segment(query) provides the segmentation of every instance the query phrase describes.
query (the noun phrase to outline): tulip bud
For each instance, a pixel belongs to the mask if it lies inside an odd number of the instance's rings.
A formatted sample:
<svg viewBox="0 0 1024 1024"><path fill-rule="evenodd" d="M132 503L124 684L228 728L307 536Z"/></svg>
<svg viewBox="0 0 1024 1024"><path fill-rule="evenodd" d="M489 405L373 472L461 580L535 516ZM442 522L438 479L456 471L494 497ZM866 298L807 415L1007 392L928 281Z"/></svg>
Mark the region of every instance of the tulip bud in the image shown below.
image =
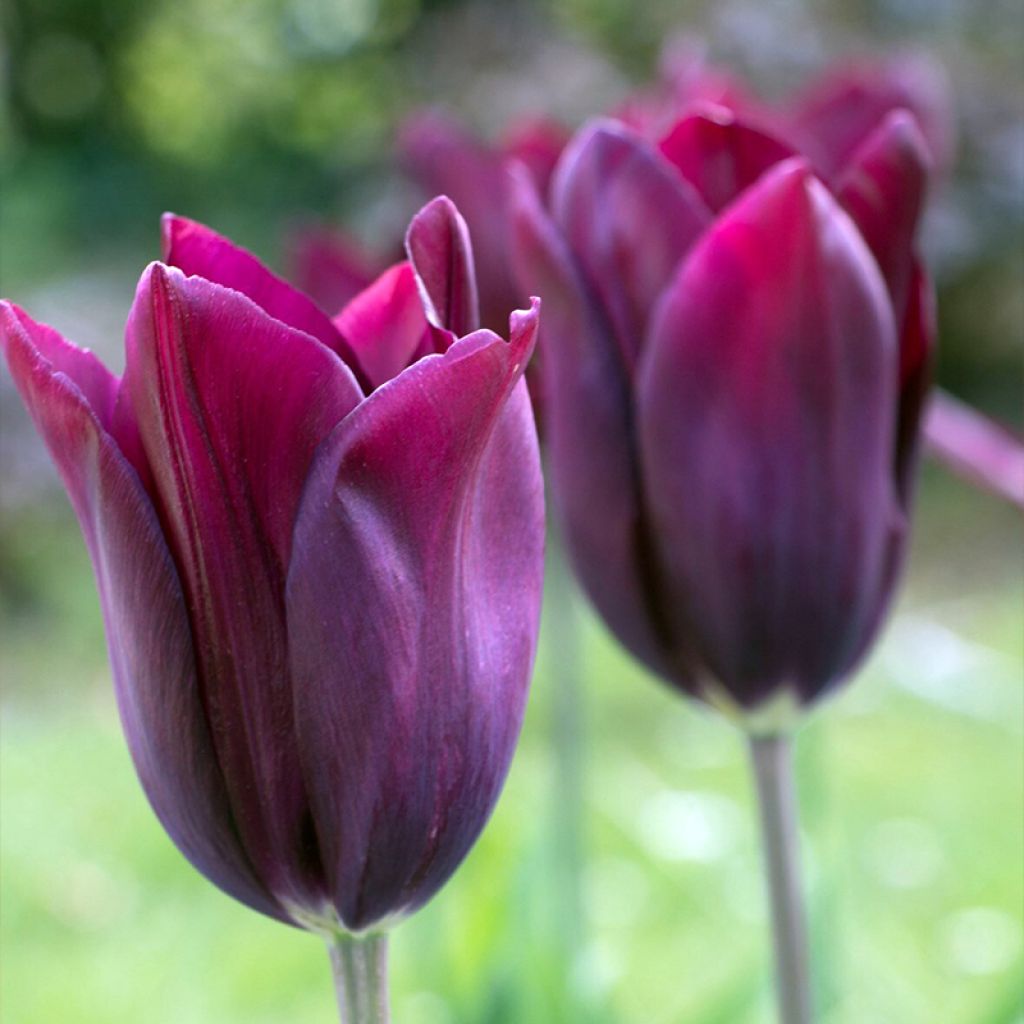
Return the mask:
<svg viewBox="0 0 1024 1024"><path fill-rule="evenodd" d="M542 494L536 436L522 375L535 341L539 305L512 315L510 341L475 327L475 281L466 227L450 202L438 198L414 219L406 242L410 256L357 296L334 321L248 254L203 226L172 216L164 221L164 257L144 272L128 322L126 371L119 381L94 358L8 303L0 304L0 336L12 376L64 479L96 569L120 714L140 780L160 821L191 863L224 891L265 914L324 933L374 930L422 905L451 875L480 832L499 794L519 731L537 634L542 570Z"/></svg>
<svg viewBox="0 0 1024 1024"><path fill-rule="evenodd" d="M522 285L545 294L545 401L554 489L579 577L609 626L638 657L679 688L758 722L782 706L806 705L847 676L869 645L891 597L906 539L909 493L933 333L927 284L911 247L928 165L911 120L896 115L856 152L834 194L787 145L722 108L703 108L674 125L657 147L615 121L590 124L571 142L556 171L550 211L524 174L516 179L513 249Z"/></svg>

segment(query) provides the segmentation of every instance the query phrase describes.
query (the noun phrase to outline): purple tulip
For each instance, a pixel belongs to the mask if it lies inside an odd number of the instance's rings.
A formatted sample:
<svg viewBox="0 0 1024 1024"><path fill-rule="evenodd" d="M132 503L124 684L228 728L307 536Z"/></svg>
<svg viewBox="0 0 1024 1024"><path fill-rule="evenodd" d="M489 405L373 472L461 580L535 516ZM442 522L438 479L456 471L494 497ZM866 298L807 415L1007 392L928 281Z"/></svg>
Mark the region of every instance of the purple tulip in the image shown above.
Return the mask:
<svg viewBox="0 0 1024 1024"><path fill-rule="evenodd" d="M522 377L537 331L538 306L512 315L510 342L476 326L476 291L466 228L451 202L438 198L414 218L407 239L410 262L392 267L333 320L244 251L199 224L169 216L164 221L164 263L153 263L142 276L127 325L127 367L120 381L94 358L7 302L0 305L0 335L13 378L64 479L96 569L120 714L140 780L164 828L195 867L231 896L272 917L324 933L377 929L422 905L448 879L476 839L500 793L519 730L535 646L541 593L543 508L536 435Z"/></svg>
<svg viewBox="0 0 1024 1024"><path fill-rule="evenodd" d="M554 488L578 573L600 612L625 645L667 680L704 699L752 712L777 696L808 703L848 674L874 636L893 589L906 538L909 498L932 343L930 289L914 257L913 238L928 173L924 144L911 116L895 112L858 148L830 191L785 143L715 107L683 119L656 146L616 121L592 122L571 142L556 171L548 210L525 174L517 176L514 250L522 284L545 294L545 404Z"/></svg>

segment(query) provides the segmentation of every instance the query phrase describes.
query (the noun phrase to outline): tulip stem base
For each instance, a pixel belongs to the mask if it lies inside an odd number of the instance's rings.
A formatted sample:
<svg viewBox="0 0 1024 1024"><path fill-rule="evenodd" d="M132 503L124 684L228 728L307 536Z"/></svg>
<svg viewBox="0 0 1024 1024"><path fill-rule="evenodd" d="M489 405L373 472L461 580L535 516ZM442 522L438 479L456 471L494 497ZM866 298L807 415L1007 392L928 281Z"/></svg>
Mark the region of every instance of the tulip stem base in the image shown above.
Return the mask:
<svg viewBox="0 0 1024 1024"><path fill-rule="evenodd" d="M390 1018L387 979L387 937L381 934L362 937L337 935L329 943L329 952L334 979L341 1024L387 1024Z"/></svg>
<svg viewBox="0 0 1024 1024"><path fill-rule="evenodd" d="M797 799L793 769L792 740L788 735L750 736L750 747L759 805L766 874L771 904L776 973L776 983L780 1024L809 1024L812 1020L808 946L800 865Z"/></svg>

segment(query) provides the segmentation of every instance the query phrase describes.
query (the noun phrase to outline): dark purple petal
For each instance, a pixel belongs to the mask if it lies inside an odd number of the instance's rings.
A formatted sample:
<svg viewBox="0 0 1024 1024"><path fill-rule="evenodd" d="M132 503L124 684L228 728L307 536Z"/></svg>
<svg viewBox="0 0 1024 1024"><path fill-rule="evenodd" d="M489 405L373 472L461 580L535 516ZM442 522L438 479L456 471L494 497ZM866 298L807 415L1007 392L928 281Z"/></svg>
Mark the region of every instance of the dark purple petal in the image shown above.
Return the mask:
<svg viewBox="0 0 1024 1024"><path fill-rule="evenodd" d="M428 326L412 266L406 261L388 269L372 284L352 299L333 321L356 354L368 377L372 387L377 387L394 377L410 363L423 342Z"/></svg>
<svg viewBox="0 0 1024 1024"><path fill-rule="evenodd" d="M364 388L367 382L358 361L327 315L315 305L310 298L267 269L255 256L200 223L166 213L162 220L163 254L164 262L180 269L187 275L194 275L241 292L274 318L311 336L343 358Z"/></svg>
<svg viewBox="0 0 1024 1024"><path fill-rule="evenodd" d="M608 322L599 308L590 303L564 241L543 210L528 174L515 173L512 212L513 256L522 287L543 292L545 305L542 332L545 435L552 472L551 481L577 573L595 605L624 644L658 672L668 674L657 628L646 559L647 543L635 469L630 382Z"/></svg>
<svg viewBox="0 0 1024 1024"><path fill-rule="evenodd" d="M441 195L426 205L411 221L406 238L406 249L416 277L427 319L433 327L444 329L459 337L476 330L480 323L472 247L465 221L450 199Z"/></svg>
<svg viewBox="0 0 1024 1024"><path fill-rule="evenodd" d="M650 309L677 267L680 259L711 219L711 214L687 182L680 179L650 144L615 122L599 121L584 129L566 150L553 183L553 213L593 294L602 302L613 325L627 370L631 373L637 359Z"/></svg>
<svg viewBox="0 0 1024 1024"><path fill-rule="evenodd" d="M283 913L257 879L238 838L220 772L213 755L196 676L196 667L188 617L178 578L152 506L137 477L105 429L94 405L109 401L112 380L92 356L66 343L54 330L35 323L10 304L0 302L0 337L14 381L62 476L83 531L97 577L120 715L139 778L157 816L177 846L199 871L231 896L266 914L284 919Z"/></svg>
<svg viewBox="0 0 1024 1024"><path fill-rule="evenodd" d="M896 447L894 466L897 490L904 508L909 509L921 435L921 423L932 384L937 326L934 290L930 280L919 265L912 267L910 288L900 336L899 373L900 385Z"/></svg>
<svg viewBox="0 0 1024 1024"><path fill-rule="evenodd" d="M290 277L304 293L311 297L320 309L330 312L339 310L374 281L379 263L357 249L354 243L336 233L323 228L307 227L295 232L288 242Z"/></svg>
<svg viewBox="0 0 1024 1024"><path fill-rule="evenodd" d="M291 728L291 692L282 596L298 500L315 449L363 397L349 370L333 352L270 316L240 293L155 263L143 276L128 323L126 383L153 475L164 528L186 592L197 656L202 697L239 832L261 879L285 906L317 907L317 853Z"/></svg>
<svg viewBox="0 0 1024 1024"><path fill-rule="evenodd" d="M639 429L644 481L677 634L733 699L748 708L788 687L808 701L842 676L863 651L884 593L893 522L901 518L892 476L898 385L896 339L890 304L878 268L853 224L800 162L792 160L771 171L732 206L694 249L656 314L638 383Z"/></svg>
<svg viewBox="0 0 1024 1024"><path fill-rule="evenodd" d="M536 436L521 375L534 343L537 307L514 316L510 344L483 330L456 342L445 355L424 358L375 392L342 424L320 450L301 504L287 594L289 640L295 683L296 726L325 864L340 917L351 928L365 928L421 905L451 874L479 834L497 798L520 726L537 629L542 575L543 506Z"/></svg>
<svg viewBox="0 0 1024 1024"><path fill-rule="evenodd" d="M914 261L914 241L923 206L930 162L923 137L909 112L901 110L890 113L858 149L839 177L836 190L838 199L856 223L879 265L890 292L897 318L901 320L908 302L908 292Z"/></svg>
<svg viewBox="0 0 1024 1024"><path fill-rule="evenodd" d="M727 108L709 106L677 123L660 143L661 152L696 190L711 210L719 211L759 178L771 166L794 155L791 148L772 136L740 120Z"/></svg>

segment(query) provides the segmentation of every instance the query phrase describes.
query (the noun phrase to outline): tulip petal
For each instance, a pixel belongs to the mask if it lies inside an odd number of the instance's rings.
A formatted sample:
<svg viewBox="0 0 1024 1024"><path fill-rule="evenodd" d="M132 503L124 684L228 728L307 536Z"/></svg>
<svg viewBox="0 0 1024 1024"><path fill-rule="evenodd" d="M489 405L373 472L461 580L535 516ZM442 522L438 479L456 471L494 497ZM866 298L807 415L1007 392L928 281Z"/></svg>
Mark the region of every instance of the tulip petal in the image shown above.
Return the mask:
<svg viewBox="0 0 1024 1024"><path fill-rule="evenodd" d="M495 331L504 331L510 311L522 302L508 268L506 223L503 197L504 171L502 155L482 143L451 118L437 111L418 112L401 129L398 145L402 161L411 176L428 195L449 196L469 224L472 234L481 322ZM461 335L476 328L478 321L473 326L457 333Z"/></svg>
<svg viewBox="0 0 1024 1024"><path fill-rule="evenodd" d="M930 163L925 142L911 114L903 109L891 113L857 150L838 180L837 197L857 225L879 265L890 292L897 317L902 318L907 302L914 260L914 241L923 206Z"/></svg>
<svg viewBox="0 0 1024 1024"><path fill-rule="evenodd" d="M892 478L898 385L895 328L883 281L857 230L824 187L797 160L770 171L732 207L694 249L655 316L638 383L638 423L644 480L677 636L736 701L749 708L787 686L808 701L842 676L864 649L884 594L894 519L901 519Z"/></svg>
<svg viewBox="0 0 1024 1024"><path fill-rule="evenodd" d="M302 292L311 297L320 310L333 311L339 310L374 281L377 263L359 250L356 245L338 234L322 228L307 227L295 232L288 243L290 275Z"/></svg>
<svg viewBox="0 0 1024 1024"><path fill-rule="evenodd" d="M313 337L340 356L348 365L364 388L368 384L356 357L330 320L308 297L274 274L250 253L200 223L171 214L165 214L162 221L163 257L166 264L180 268L186 275L194 275L241 292L274 318Z"/></svg>
<svg viewBox="0 0 1024 1024"><path fill-rule="evenodd" d="M427 319L433 327L448 330L458 338L477 329L480 321L472 248L466 222L450 199L441 195L426 205L411 221L406 238L406 250L416 278Z"/></svg>
<svg viewBox="0 0 1024 1024"><path fill-rule="evenodd" d="M671 278L685 252L710 221L710 213L688 183L681 180L647 142L613 121L597 121L578 135L563 156L553 183L553 213L580 265L583 276L605 306L630 373L636 364L648 314L658 295Z"/></svg>
<svg viewBox="0 0 1024 1024"><path fill-rule="evenodd" d="M240 293L155 263L143 276L128 323L126 383L151 467L167 536L186 591L199 663L200 683L215 746L243 841L265 885L286 905L316 906L316 849L294 743L290 736L291 698L282 594L298 500L315 448L362 399L350 370L331 351L274 319ZM308 864L313 881L289 873L295 864Z"/></svg>
<svg viewBox="0 0 1024 1024"><path fill-rule="evenodd" d="M900 339L900 392L894 468L897 490L905 510L909 508L921 434L921 422L932 384L936 330L936 318L934 290L929 278L916 264L912 269L909 297Z"/></svg>
<svg viewBox="0 0 1024 1024"><path fill-rule="evenodd" d="M719 211L759 178L768 168L794 155L793 150L779 140L736 118L727 108L708 105L702 113L689 116L678 122L661 142L659 147L662 153L681 173L713 211Z"/></svg>
<svg viewBox="0 0 1024 1024"><path fill-rule="evenodd" d="M18 337L22 345L28 345L53 368L49 372L63 374L74 386L102 428L109 432L119 384L118 380L91 351L70 343L55 329L34 321L22 310L11 302L0 302L0 328L8 338Z"/></svg>
<svg viewBox="0 0 1024 1024"><path fill-rule="evenodd" d="M590 301L565 242L542 208L533 183L525 172L514 168L511 222L515 265L522 286L544 293L545 308L542 332L545 439L552 468L551 481L577 574L596 606L616 634L633 653L662 675L669 675L657 627L657 606L649 580L645 518L636 478L630 386L622 358L605 317Z"/></svg>
<svg viewBox="0 0 1024 1024"><path fill-rule="evenodd" d="M419 906L448 878L480 832L499 793L521 722L537 627L542 577L543 500L536 435L521 375L536 333L537 309L514 315L510 344L485 330L457 341L444 356L427 356L371 395L321 448L303 498L287 590L289 637L295 685L296 726L319 837L339 916L348 928L363 929Z"/></svg>
<svg viewBox="0 0 1024 1024"><path fill-rule="evenodd" d="M545 196L559 159L571 136L561 124L545 118L530 118L511 125L503 136L501 151L506 160L520 162L527 168L540 194Z"/></svg>
<svg viewBox="0 0 1024 1024"><path fill-rule="evenodd" d="M789 132L802 152L810 156L817 171L830 180L840 174L855 152L890 112L902 108L910 111L921 130L933 164L942 169L951 161L955 147L955 132L951 115L954 105L949 94L950 84L943 68L932 57L919 53L905 53L885 62L859 61L830 71L816 82L793 104Z"/></svg>
<svg viewBox="0 0 1024 1024"><path fill-rule="evenodd" d="M372 387L377 387L394 377L409 364L423 341L428 326L413 269L407 261L387 269L378 279L352 299L333 321L355 352L368 377Z"/></svg>
<svg viewBox="0 0 1024 1024"><path fill-rule="evenodd" d="M179 580L152 506L137 477L104 427L96 407L110 401L112 380L92 356L65 342L54 330L35 323L10 304L0 302L0 337L14 381L62 476L83 531L97 577L118 704L127 740L139 778L153 809L176 845L200 872L231 896L266 914L283 919L283 913L257 879L238 840L219 768L213 755L197 682L189 622Z"/></svg>

